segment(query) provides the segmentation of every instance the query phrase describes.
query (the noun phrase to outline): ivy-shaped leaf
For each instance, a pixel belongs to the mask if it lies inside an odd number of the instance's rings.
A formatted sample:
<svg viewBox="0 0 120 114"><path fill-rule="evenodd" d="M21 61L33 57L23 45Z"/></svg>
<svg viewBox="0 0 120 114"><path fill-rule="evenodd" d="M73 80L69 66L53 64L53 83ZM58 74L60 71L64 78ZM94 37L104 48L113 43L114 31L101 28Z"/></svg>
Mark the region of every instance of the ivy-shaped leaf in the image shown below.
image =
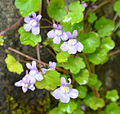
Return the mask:
<svg viewBox="0 0 120 114"><path fill-rule="evenodd" d="M9 54L8 54L5 60L5 61L7 65L8 70L11 72L15 72L20 75L23 71L23 68L21 64L17 61L16 61L14 57Z"/></svg>
<svg viewBox="0 0 120 114"><path fill-rule="evenodd" d="M80 71L81 72L77 74L72 76L80 85L84 85L88 83L89 75L89 73L87 69L84 69Z"/></svg>
<svg viewBox="0 0 120 114"><path fill-rule="evenodd" d="M70 3L69 8L70 12L68 12L68 16L67 14L63 19L63 22L72 23L73 24L74 23L78 23L82 21L83 19L83 12L85 8L83 8L85 7L80 4L80 1L74 1Z"/></svg>
<svg viewBox="0 0 120 114"><path fill-rule="evenodd" d="M96 19L97 21L97 17L95 13L91 12L90 14L89 12L88 22L92 24Z"/></svg>
<svg viewBox="0 0 120 114"><path fill-rule="evenodd" d="M23 27L21 27L18 32L20 33L20 40L23 45L29 45L33 46L33 47L37 45L38 42L41 42L41 36L39 35L34 35L30 32L26 32Z"/></svg>
<svg viewBox="0 0 120 114"><path fill-rule="evenodd" d="M59 110L61 110L63 112L71 113L77 108L77 104L75 102L71 101L68 103L64 103L60 102L58 106Z"/></svg>
<svg viewBox="0 0 120 114"><path fill-rule="evenodd" d="M39 89L44 89L44 88L48 90L54 90L54 89L58 87L56 86L60 86L60 73L56 72L58 71L49 70L45 73L44 80L40 81L36 81L35 86Z"/></svg>
<svg viewBox="0 0 120 114"><path fill-rule="evenodd" d="M64 63L65 70L66 69L70 69L70 71L74 74L75 74L79 73L81 69L85 68L85 64L83 58L79 57L70 57L66 63Z"/></svg>
<svg viewBox="0 0 120 114"><path fill-rule="evenodd" d="M85 98L87 94L87 87L85 86L78 86L77 89L79 93L78 97L81 98Z"/></svg>
<svg viewBox="0 0 120 114"><path fill-rule="evenodd" d="M61 52L57 54L56 58L59 63L66 62L68 61L68 57L71 55L67 53L69 52Z"/></svg>
<svg viewBox="0 0 120 114"><path fill-rule="evenodd" d="M27 16L31 16L32 12L36 12L39 11L40 5L41 0L15 0L15 4L16 8L18 8L20 12L20 13L23 17Z"/></svg>
<svg viewBox="0 0 120 114"><path fill-rule="evenodd" d="M115 103L110 103L112 104L108 104L105 111L105 114L120 114L120 107Z"/></svg>
<svg viewBox="0 0 120 114"><path fill-rule="evenodd" d="M101 98L93 97L91 100L91 101L89 105L91 109L96 110L99 108L105 107L104 106L105 104L103 99Z"/></svg>
<svg viewBox="0 0 120 114"><path fill-rule="evenodd" d="M116 1L114 4L114 11L116 11L120 17L120 1Z"/></svg>
<svg viewBox="0 0 120 114"><path fill-rule="evenodd" d="M65 9L64 8L65 5L64 0L51 0L50 3L51 4L47 7L47 11L49 16L57 21L61 21L63 19L63 15L64 16L67 14Z"/></svg>
<svg viewBox="0 0 120 114"><path fill-rule="evenodd" d="M78 42L79 41L82 43L84 47L83 52L86 53L91 53L95 52L96 48L99 47L100 43L100 39L97 33L93 32L91 32L87 34L80 34L78 38Z"/></svg>
<svg viewBox="0 0 120 114"><path fill-rule="evenodd" d="M57 108L52 109L49 113L50 114L64 114L66 113L61 111Z"/></svg>
<svg viewBox="0 0 120 114"><path fill-rule="evenodd" d="M110 101L116 102L119 98L117 90L113 90L111 91L107 91L106 98L112 100Z"/></svg>
<svg viewBox="0 0 120 114"><path fill-rule="evenodd" d="M110 36L111 35L113 30L114 30L115 26L115 22L111 20L104 17L101 17L100 19L96 21L95 25L95 29L99 32L98 33L101 37Z"/></svg>
<svg viewBox="0 0 120 114"><path fill-rule="evenodd" d="M94 86L97 82L98 81L97 76L96 74L90 74L88 84L90 86Z"/></svg>

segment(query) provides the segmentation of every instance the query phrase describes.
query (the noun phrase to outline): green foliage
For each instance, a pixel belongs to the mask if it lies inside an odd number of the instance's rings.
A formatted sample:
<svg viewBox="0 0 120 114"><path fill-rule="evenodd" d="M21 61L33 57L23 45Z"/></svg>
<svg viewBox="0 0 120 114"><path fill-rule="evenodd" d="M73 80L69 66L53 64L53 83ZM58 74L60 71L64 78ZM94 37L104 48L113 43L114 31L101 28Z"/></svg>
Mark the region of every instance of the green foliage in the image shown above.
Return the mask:
<svg viewBox="0 0 120 114"><path fill-rule="evenodd" d="M61 111L57 108L52 109L49 113L50 114L65 114L65 113Z"/></svg>
<svg viewBox="0 0 120 114"><path fill-rule="evenodd" d="M83 14L84 8L80 3L80 1L74 1L70 3L69 8L70 12L68 12L68 16L67 14L63 19L63 22L72 23L73 24L74 23L78 23L82 21L83 19Z"/></svg>
<svg viewBox="0 0 120 114"><path fill-rule="evenodd" d="M113 90L111 91L107 91L106 98L112 100L110 101L116 102L119 98L117 90Z"/></svg>
<svg viewBox="0 0 120 114"><path fill-rule="evenodd" d="M98 80L95 86L98 91L102 85L102 82L99 80Z"/></svg>
<svg viewBox="0 0 120 114"><path fill-rule="evenodd" d="M72 76L77 82L78 83L81 85L86 85L84 84L88 83L89 75L89 73L87 69L84 69L80 71L81 72L77 74Z"/></svg>
<svg viewBox="0 0 120 114"><path fill-rule="evenodd" d="M33 46L33 47L37 45L38 42L41 42L41 36L39 35L34 35L30 32L26 32L23 27L21 27L18 32L20 33L20 40L23 45L29 45Z"/></svg>
<svg viewBox="0 0 120 114"><path fill-rule="evenodd" d="M97 20L97 17L95 13L91 12L90 14L89 12L88 22L92 24L93 22Z"/></svg>
<svg viewBox="0 0 120 114"><path fill-rule="evenodd" d="M78 109L76 110L71 114L84 114L84 112L82 110Z"/></svg>
<svg viewBox="0 0 120 114"><path fill-rule="evenodd" d="M97 84L98 78L97 80L97 75L95 74L90 74L88 84L89 86L93 86Z"/></svg>
<svg viewBox="0 0 120 114"><path fill-rule="evenodd" d="M15 72L20 75L23 71L23 68L21 64L17 61L16 61L14 57L9 54L8 54L5 60L5 61L7 65L8 70L11 72Z"/></svg>
<svg viewBox="0 0 120 114"><path fill-rule="evenodd" d="M67 14L64 8L65 5L64 0L51 0L50 3L51 4L47 7L47 11L49 16L57 21L61 21L63 19L63 15L64 16Z"/></svg>
<svg viewBox="0 0 120 114"><path fill-rule="evenodd" d="M87 87L85 86L78 86L77 89L79 93L78 97L81 98L85 98L87 94Z"/></svg>
<svg viewBox="0 0 120 114"><path fill-rule="evenodd" d="M3 36L0 36L0 46L3 46L4 40L3 41Z"/></svg>
<svg viewBox="0 0 120 114"><path fill-rule="evenodd" d="M15 4L16 8L18 8L20 12L20 14L24 17L29 15L30 17L33 12L37 12L39 10L40 6L40 4L41 0L15 0Z"/></svg>
<svg viewBox="0 0 120 114"><path fill-rule="evenodd" d="M115 103L110 103L112 104L108 104L105 111L105 114L120 114L120 107Z"/></svg>
<svg viewBox="0 0 120 114"><path fill-rule="evenodd" d="M60 86L60 73L57 72L52 70L49 70L45 73L44 80L40 81L36 81L35 86L39 89L44 89L44 88L48 90L55 90L53 89L57 88L57 86Z"/></svg>
<svg viewBox="0 0 120 114"><path fill-rule="evenodd" d="M59 63L66 62L68 61L68 57L71 55L67 53L69 52L61 52L57 54L56 58Z"/></svg>
<svg viewBox="0 0 120 114"><path fill-rule="evenodd" d="M94 64L98 65L99 64L104 64L108 59L107 53L114 48L115 45L113 40L109 37L104 37L106 38L102 38L102 43L100 47L98 48L97 49L95 52L89 55L89 61L93 63Z"/></svg>
<svg viewBox="0 0 120 114"><path fill-rule="evenodd" d="M104 106L105 104L103 99L102 98L92 97L91 101L89 105L91 109L96 110L99 108L105 107Z"/></svg>
<svg viewBox="0 0 120 114"><path fill-rule="evenodd" d="M117 31L117 35L120 39L120 30Z"/></svg>
<svg viewBox="0 0 120 114"><path fill-rule="evenodd" d="M85 68L85 64L83 58L79 57L70 57L66 63L64 65L65 69L70 69L71 73L75 74L79 73L81 69Z"/></svg>
<svg viewBox="0 0 120 114"><path fill-rule="evenodd" d="M95 25L95 29L99 32L98 33L101 37L110 36L111 35L113 30L114 30L115 25L114 21L111 20L104 17L101 17L100 19L96 21Z"/></svg>
<svg viewBox="0 0 120 114"><path fill-rule="evenodd" d="M114 4L114 11L116 11L120 17L120 1L116 1Z"/></svg>
<svg viewBox="0 0 120 114"><path fill-rule="evenodd" d="M77 104L75 102L71 101L68 103L64 103L60 102L58 106L59 110L61 110L63 112L71 113L77 108Z"/></svg>
<svg viewBox="0 0 120 114"><path fill-rule="evenodd" d="M79 40L83 45L84 47L83 52L86 53L91 53L95 52L96 48L99 47L100 43L100 39L97 33L93 32L91 32L87 34L83 33L85 34L80 34L78 38L78 42Z"/></svg>
<svg viewBox="0 0 120 114"><path fill-rule="evenodd" d="M68 23L64 23L62 22L61 24L64 31L66 32L70 31L69 32L73 33L74 30L81 31L83 30L83 22L76 23L72 24Z"/></svg>

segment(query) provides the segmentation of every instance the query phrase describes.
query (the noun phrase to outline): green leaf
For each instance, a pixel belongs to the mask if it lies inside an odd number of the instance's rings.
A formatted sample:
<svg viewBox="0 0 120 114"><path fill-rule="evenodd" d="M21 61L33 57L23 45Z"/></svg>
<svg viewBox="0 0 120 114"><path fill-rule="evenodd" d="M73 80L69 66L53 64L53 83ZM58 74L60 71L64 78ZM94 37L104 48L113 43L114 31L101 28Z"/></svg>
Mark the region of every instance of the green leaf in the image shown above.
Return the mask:
<svg viewBox="0 0 120 114"><path fill-rule="evenodd" d="M116 11L120 17L120 1L116 1L114 4L114 11Z"/></svg>
<svg viewBox="0 0 120 114"><path fill-rule="evenodd" d="M83 30L83 22L76 23L72 24L68 23L62 23L64 22L61 23L63 31L68 32L68 31L72 33L73 33L74 30L81 31ZM79 34L79 33L78 32L78 34Z"/></svg>
<svg viewBox="0 0 120 114"><path fill-rule="evenodd" d="M104 106L105 104L103 99L101 98L93 97L91 100L91 101L89 105L91 109L96 110L99 108L105 107Z"/></svg>
<svg viewBox="0 0 120 114"><path fill-rule="evenodd" d="M47 8L48 15L52 18L53 18L57 21L61 21L63 19L63 15L64 16L67 14L65 9L64 8L65 5L64 0L51 0L50 3L50 4Z"/></svg>
<svg viewBox="0 0 120 114"><path fill-rule="evenodd" d="M64 65L65 69L70 69L70 71L74 74L75 74L79 73L81 69L85 68L85 64L83 58L79 57L70 57L66 63Z"/></svg>
<svg viewBox="0 0 120 114"><path fill-rule="evenodd" d="M99 80L98 80L95 86L98 91L102 85L102 82Z"/></svg>
<svg viewBox="0 0 120 114"><path fill-rule="evenodd" d="M3 36L0 36L0 46L3 46L4 40L3 41Z"/></svg>
<svg viewBox="0 0 120 114"><path fill-rule="evenodd" d="M74 1L70 3L69 8L70 12L68 12L68 16L67 14L63 19L63 22L72 23L73 24L74 23L78 23L82 21L83 19L83 12L85 8L83 8L85 7L80 4L80 1Z"/></svg>
<svg viewBox="0 0 120 114"><path fill-rule="evenodd" d="M71 101L68 103L64 103L60 102L58 106L59 110L61 110L63 112L71 113L77 108L77 104L75 102Z"/></svg>
<svg viewBox="0 0 120 114"><path fill-rule="evenodd" d="M102 43L101 47L105 49L106 51L107 52L108 52L114 48L115 47L115 43L114 42L111 38L112 37L104 37L106 38L102 38Z"/></svg>
<svg viewBox="0 0 120 114"><path fill-rule="evenodd" d="M30 17L32 13L35 12L39 11L40 5L41 0L15 0L15 4L16 8L18 8L20 12L20 14L24 17L29 15Z"/></svg>
<svg viewBox="0 0 120 114"><path fill-rule="evenodd" d="M116 102L119 98L117 90L113 90L111 91L107 91L106 98L112 100L110 101Z"/></svg>
<svg viewBox="0 0 120 114"><path fill-rule="evenodd" d="M8 70L11 72L15 72L20 75L23 71L23 68L21 64L17 61L16 61L14 57L9 54L8 54L5 60L5 61L7 65Z"/></svg>
<svg viewBox="0 0 120 114"><path fill-rule="evenodd" d="M57 108L52 109L49 113L50 114L65 114L65 113L61 111Z"/></svg>
<svg viewBox="0 0 120 114"><path fill-rule="evenodd" d="M90 74L88 84L90 86L94 86L97 82L98 81L97 76L96 74Z"/></svg>
<svg viewBox="0 0 120 114"><path fill-rule="evenodd" d="M79 93L78 97L81 98L85 98L87 94L87 87L83 86L79 86L78 88L77 86L77 89Z"/></svg>
<svg viewBox="0 0 120 114"><path fill-rule="evenodd" d="M88 22L92 24L96 19L97 21L97 17L95 13L91 12L90 14L89 12Z"/></svg>
<svg viewBox="0 0 120 114"><path fill-rule="evenodd" d="M54 89L58 87L56 86L60 86L60 73L57 72L52 70L49 70L45 73L44 80L40 81L36 81L35 86L39 89L43 89L44 88L48 90L54 90Z"/></svg>
<svg viewBox="0 0 120 114"><path fill-rule="evenodd" d="M95 29L99 32L98 33L101 37L110 36L111 35L113 30L114 30L115 24L115 22L111 20L104 17L101 17L100 19L96 21L95 25Z"/></svg>
<svg viewBox="0 0 120 114"><path fill-rule="evenodd" d="M18 32L19 32L20 36L20 40L23 45L29 45L33 46L33 47L37 45L38 42L41 42L41 36L39 35L34 35L30 32L26 32L23 27L21 27Z"/></svg>
<svg viewBox="0 0 120 114"><path fill-rule="evenodd" d="M110 103L112 104L108 104L105 111L105 114L120 114L120 107L115 103Z"/></svg>
<svg viewBox="0 0 120 114"><path fill-rule="evenodd" d="M120 30L117 31L117 35L120 39Z"/></svg>
<svg viewBox="0 0 120 114"><path fill-rule="evenodd" d="M80 71L81 72L77 74L72 76L80 85L84 85L84 84L88 83L89 73L87 69L84 69Z"/></svg>
<svg viewBox="0 0 120 114"><path fill-rule="evenodd" d="M66 62L68 61L68 57L71 55L67 53L69 52L61 52L57 54L56 58L59 63Z"/></svg>
<svg viewBox="0 0 120 114"><path fill-rule="evenodd" d="M90 62L96 65L103 64L108 60L108 58L106 50L103 48L97 48L97 50L93 53L88 56Z"/></svg>
<svg viewBox="0 0 120 114"><path fill-rule="evenodd" d="M82 43L84 47L83 52L86 53L91 53L95 52L96 48L99 47L100 43L100 39L97 33L93 32L91 32L87 34L80 34L78 40L79 41Z"/></svg>
<svg viewBox="0 0 120 114"><path fill-rule="evenodd" d="M84 112L82 110L78 109L76 110L71 114L84 114Z"/></svg>

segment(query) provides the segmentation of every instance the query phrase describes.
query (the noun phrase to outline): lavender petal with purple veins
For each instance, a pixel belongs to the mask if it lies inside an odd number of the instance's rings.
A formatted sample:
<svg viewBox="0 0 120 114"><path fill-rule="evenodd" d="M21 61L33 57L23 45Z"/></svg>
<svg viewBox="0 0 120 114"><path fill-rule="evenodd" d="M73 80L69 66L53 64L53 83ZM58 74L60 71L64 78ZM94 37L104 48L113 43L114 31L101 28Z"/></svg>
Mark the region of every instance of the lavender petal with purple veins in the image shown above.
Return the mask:
<svg viewBox="0 0 120 114"><path fill-rule="evenodd" d="M70 100L70 98L73 98L74 99L78 97L78 91L75 89L70 88L69 85L71 84L71 80L69 77L68 81L69 79L69 83L66 83L66 79L63 77L61 77L61 84L60 88L58 88L52 92L52 94L55 98L56 99L60 99L60 101L64 103L68 103Z"/></svg>
<svg viewBox="0 0 120 114"><path fill-rule="evenodd" d="M24 26L24 30L28 32L31 30L33 31L31 32L35 35L38 35L40 32L39 22L42 16L40 15L36 16L36 14L34 11L32 14L33 18L31 18L28 16L27 15L24 19L25 24L26 23Z"/></svg>
<svg viewBox="0 0 120 114"><path fill-rule="evenodd" d="M82 2L82 5L86 8L88 6L86 2Z"/></svg>
<svg viewBox="0 0 120 114"><path fill-rule="evenodd" d="M31 76L27 73L25 76L24 78L23 76L23 79L15 83L15 86L20 87L22 87L23 92L26 93L28 89L32 90L33 92L35 89L34 84L36 80L35 79L35 78Z"/></svg>
<svg viewBox="0 0 120 114"><path fill-rule="evenodd" d="M76 51L81 52L82 51L84 47L83 46L81 42L80 44L79 40L78 42L76 38L77 36L77 30L75 30L74 29L73 34L72 36L70 32L67 32L67 34L69 38L69 40L68 41L63 43L60 47L62 51L68 51L69 54L75 54L78 52Z"/></svg>
<svg viewBox="0 0 120 114"><path fill-rule="evenodd" d="M60 25L53 24L54 29L48 32L47 34L48 38L53 38L53 42L56 44L59 44L61 41L61 39L64 41L68 40L68 35L67 37L66 31L65 33L62 29L62 26Z"/></svg>
<svg viewBox="0 0 120 114"><path fill-rule="evenodd" d="M42 73L45 74L47 72L45 71L51 70L55 70L56 66L56 62L51 62L50 60L49 64L48 69L45 68L41 68Z"/></svg>
<svg viewBox="0 0 120 114"><path fill-rule="evenodd" d="M35 79L39 81L43 80L43 76L42 75L38 70L36 66L36 62L34 61L32 61L32 65L29 63L26 64L26 67L30 70L29 75L34 77Z"/></svg>

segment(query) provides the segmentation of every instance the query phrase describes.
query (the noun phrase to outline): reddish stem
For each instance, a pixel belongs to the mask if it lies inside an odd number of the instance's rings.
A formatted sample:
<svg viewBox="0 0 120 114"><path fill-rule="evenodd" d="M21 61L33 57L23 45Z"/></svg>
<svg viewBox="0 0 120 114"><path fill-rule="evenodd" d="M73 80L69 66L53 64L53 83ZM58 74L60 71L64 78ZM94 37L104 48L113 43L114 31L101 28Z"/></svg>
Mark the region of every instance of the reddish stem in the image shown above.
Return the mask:
<svg viewBox="0 0 120 114"><path fill-rule="evenodd" d="M0 36L5 35L3 34L9 31L18 25L23 19L23 17L21 17L17 22L10 27L0 32Z"/></svg>

